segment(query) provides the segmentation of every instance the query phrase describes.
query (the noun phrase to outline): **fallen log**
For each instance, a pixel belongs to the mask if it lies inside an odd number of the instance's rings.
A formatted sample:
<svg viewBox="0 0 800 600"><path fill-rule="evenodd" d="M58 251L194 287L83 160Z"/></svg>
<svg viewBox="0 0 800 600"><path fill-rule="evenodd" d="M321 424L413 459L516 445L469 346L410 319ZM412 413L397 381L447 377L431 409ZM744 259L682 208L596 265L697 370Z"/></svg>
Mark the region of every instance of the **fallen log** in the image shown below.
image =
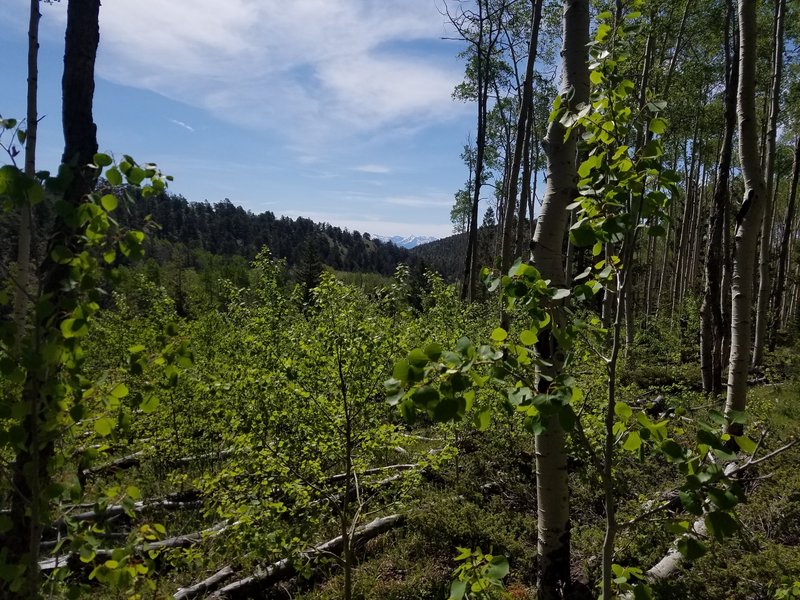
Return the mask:
<svg viewBox="0 0 800 600"><path fill-rule="evenodd" d="M383 472L389 470L396 470L405 471L414 469L419 467L419 465L414 463L415 464L398 464L368 469L360 472L356 472L355 475L361 477ZM327 484L332 484L342 482L347 478L347 474L342 473L328 477L325 482Z"/></svg>
<svg viewBox="0 0 800 600"><path fill-rule="evenodd" d="M223 521L207 529L141 545L135 548L136 553L142 553L153 550L160 550L174 548L185 548L196 544L209 537L218 535L240 523L236 522ZM80 558L77 553L72 552L41 560L39 564L40 571L49 572L60 566L74 563ZM96 549L94 561L103 561L111 559L113 553L113 549Z"/></svg>
<svg viewBox="0 0 800 600"><path fill-rule="evenodd" d="M269 565L262 570L248 577L232 582L208 596L209 600L233 600L237 598L245 598L264 587L286 579L295 574L294 560L284 558ZM357 529L353 535L353 544L366 542L403 524L406 518L399 514L396 514L377 519ZM172 598L176 600L191 600L211 591L213 586L229 577L228 571L230 567L226 566L211 577L193 586L179 589ZM301 553L302 558L312 561L326 554L338 554L342 551L343 541L341 535L330 540L312 547Z"/></svg>
<svg viewBox="0 0 800 600"><path fill-rule="evenodd" d="M707 529L704 515L695 520L690 530L675 540L661 560L645 572L646 579L652 583L667 580L676 573L683 560L683 556L679 551L677 547L680 540L687 537L702 538L707 536ZM750 468L766 461L788 450L800 442L796 437L777 449L757 459L751 456L741 464L729 463L724 470L725 475L729 477L736 477ZM621 597L624 600L629 600L633 598L632 594L627 594Z"/></svg>
<svg viewBox="0 0 800 600"><path fill-rule="evenodd" d="M226 566L215 573L208 578L194 585L185 588L181 588L172 596L176 600L190 600L204 594L209 591L215 589L223 582L235 574L235 572L231 566Z"/></svg>
<svg viewBox="0 0 800 600"><path fill-rule="evenodd" d="M167 497L158 500L142 501L135 502L132 506L127 508L122 505L111 505L100 511L94 510L90 510L73 514L68 517L62 517L51 526L51 531L65 530L67 521L81 521L105 519L110 519L124 514L130 510L136 513L141 513L145 511L154 509L175 510L182 510L202 508L203 504L202 500L197 499L184 501L176 500Z"/></svg>
<svg viewBox="0 0 800 600"><path fill-rule="evenodd" d="M104 464L82 470L80 474L83 479L121 470L124 470L140 466L145 453L143 450L119 458ZM164 461L169 467L184 466L200 461L211 459L223 459L228 458L234 454L234 450L229 448L216 452L214 451L196 455L191 455Z"/></svg>
<svg viewBox="0 0 800 600"><path fill-rule="evenodd" d="M114 472L119 470L123 470L139 466L144 455L144 451L141 450L95 467L88 468L80 471L80 475L85 478L101 475L110 472Z"/></svg>

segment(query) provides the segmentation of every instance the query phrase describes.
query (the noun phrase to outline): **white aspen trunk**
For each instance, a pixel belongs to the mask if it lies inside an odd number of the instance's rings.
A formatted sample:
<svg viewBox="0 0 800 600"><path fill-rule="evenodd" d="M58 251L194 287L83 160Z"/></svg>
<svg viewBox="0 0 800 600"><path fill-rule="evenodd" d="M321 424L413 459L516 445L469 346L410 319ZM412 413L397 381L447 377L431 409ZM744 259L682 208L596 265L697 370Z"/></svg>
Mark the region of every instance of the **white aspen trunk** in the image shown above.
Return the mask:
<svg viewBox="0 0 800 600"><path fill-rule="evenodd" d="M746 405L748 368L751 343L751 316L755 252L757 248L757 238L766 199L766 187L761 168L758 147L758 123L756 119L755 93L756 43L756 0L738 0L740 43L738 99L739 152L745 188L744 200L736 218L735 247L732 278L731 344L728 379L728 390L725 410L727 416L733 411L743 411ZM742 427L731 423L727 428L730 433L738 433Z"/></svg>
<svg viewBox="0 0 800 600"><path fill-rule="evenodd" d="M25 174L29 177L35 177L35 163L38 121L37 97L38 93L38 36L40 16L39 0L31 0L30 4L27 65L28 76L27 83L27 99L25 153ZM26 315L29 303L28 291L31 268L30 258L32 230L31 207L27 202L21 209L17 253L17 282L14 298L14 320L17 332L17 351L20 351L20 343L23 338L27 322Z"/></svg>
<svg viewBox="0 0 800 600"><path fill-rule="evenodd" d="M568 479L564 432L557 418L550 418L546 424L546 431L536 436L536 461L538 516L538 547L537 584L539 600L553 600L563 598L570 585L570 531ZM547 184L533 239L532 261L544 278L549 279L553 287L562 287L565 283L563 244L568 217L567 208L576 195L577 183L576 147L577 133L573 131L566 139L564 126L556 119L550 123L545 143L548 165ZM587 60L587 46L589 35L589 0L563 0L563 33L561 94L568 110L573 111L590 98ZM554 364L550 376L560 369L563 357L555 338L544 331L537 346L540 352ZM541 377L538 382L539 390L546 390L550 383Z"/></svg>
<svg viewBox="0 0 800 600"><path fill-rule="evenodd" d="M783 52L785 0L776 0L775 35L771 97L766 145L766 189L765 200L767 204L763 214L759 261L759 284L754 346L752 360L753 367L763 364L763 355L767 337L768 312L771 288L770 275L772 231L773 227L774 209L773 193L774 189L777 125L782 74Z"/></svg>

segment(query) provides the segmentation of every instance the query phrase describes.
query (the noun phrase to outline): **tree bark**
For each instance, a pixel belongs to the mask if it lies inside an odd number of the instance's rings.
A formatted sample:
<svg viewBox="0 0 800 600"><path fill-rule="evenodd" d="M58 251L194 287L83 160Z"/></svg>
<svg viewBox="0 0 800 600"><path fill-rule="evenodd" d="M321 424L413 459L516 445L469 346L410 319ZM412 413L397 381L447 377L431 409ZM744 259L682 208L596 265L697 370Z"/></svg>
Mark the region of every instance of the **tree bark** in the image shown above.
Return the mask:
<svg viewBox="0 0 800 600"><path fill-rule="evenodd" d="M760 366L763 362L763 352L766 345L771 286L770 277L772 232L774 215L774 201L773 196L775 176L776 141L783 62L785 0L776 0L775 27L775 38L770 108L766 147L766 185L765 206L762 223L759 262L759 284L755 333L752 361L753 366Z"/></svg>
<svg viewBox="0 0 800 600"><path fill-rule="evenodd" d="M701 319L701 368L704 392L717 395L722 393L722 374L723 358L722 354L724 333L722 281L723 239L729 200L729 184L734 130L736 126L736 97L735 90L738 84L738 50L731 50L729 41L732 27L733 7L729 2L726 14L726 29L725 52L726 63L725 120L724 131L719 154L705 261L705 285L700 313Z"/></svg>
<svg viewBox="0 0 800 600"><path fill-rule="evenodd" d="M738 0L740 40L738 103L739 152L745 189L744 200L736 218L734 263L732 275L731 346L726 407L726 415L730 417L732 411L743 411L746 405L747 381L751 342L751 316L755 252L757 248L757 239L766 200L766 187L761 169L758 145L758 123L756 117L755 94L757 37L755 0ZM738 434L742 428L732 423L727 426L728 433Z"/></svg>
<svg viewBox="0 0 800 600"><path fill-rule="evenodd" d="M533 85L534 67L537 55L538 38L543 0L534 0L531 15L531 28L522 97L517 123L514 150L509 176L503 221L501 269L504 274L511 266L515 235L514 216L517 205L517 190L523 155L526 145L526 138L529 127L529 116L533 99ZM524 209L519 208L520 222L524 219Z"/></svg>
<svg viewBox="0 0 800 600"><path fill-rule="evenodd" d="M563 430L557 418L550 418L543 433L535 436L536 456L538 519L538 555L537 576L538 600L562 598L570 586L570 534L568 476ZM557 118L549 126L545 143L548 166L547 185L534 236L532 253L533 263L545 279L549 279L553 287L562 287L565 283L563 244L568 215L567 207L576 196L577 183L576 148L577 132L573 131L565 140L565 129ZM587 47L589 32L589 0L563 0L563 34L561 94L568 110L573 111L590 98L587 60ZM563 353L553 336L543 330L537 347L545 359L553 363L551 375L555 375L563 360ZM541 377L537 383L540 390L547 390L549 382Z"/></svg>
<svg viewBox="0 0 800 600"><path fill-rule="evenodd" d="M800 174L800 134L795 141L792 175L785 218L780 247L775 296L773 330L779 330L782 326L782 315L784 311L786 288L786 274L789 257L789 244L793 228L798 181ZM775 347L776 337L773 332L771 339L771 350Z"/></svg>
<svg viewBox="0 0 800 600"><path fill-rule="evenodd" d="M38 63L40 7L39 0L31 0L30 4L27 65L28 76L27 81L27 101L25 151L25 174L33 179L36 171L35 164L38 123L37 97L38 93ZM30 204L26 202L21 208L17 254L17 285L14 298L14 320L17 332L17 352L21 351L20 342L24 337L27 324L27 311L30 303L28 293L31 268L30 259L32 228Z"/></svg>
<svg viewBox="0 0 800 600"><path fill-rule="evenodd" d="M0 589L0 595L9 598L38 598L40 582L39 557L43 522L47 519L48 503L42 492L49 483L49 462L52 456L57 428L50 421L60 397L52 384L53 374L36 368L28 370L23 390L23 403L28 408L24 421L25 438L21 443L12 467L11 526L4 541L8 551L6 563L25 565L25 582L20 590ZM73 177L65 196L66 203L76 206L91 188L95 171L84 166L91 163L97 150L96 129L92 117L92 103L94 87L94 65L99 38L99 0L72 0L68 3L65 42L64 75L62 80L63 102L63 121L65 137L64 160L73 166ZM71 226L62 218L57 218L48 249L40 268L41 292L46 297L55 298L64 293L62 286L69 275L69 266L56 263L51 257L51 249L57 245L73 247L74 235ZM51 314L37 315L35 324L38 336L45 338L53 326ZM35 343L46 342L42 338Z"/></svg>
<svg viewBox="0 0 800 600"><path fill-rule="evenodd" d="M254 592L291 576L295 574L294 561L286 558L272 564L262 571L249 577L231 583L210 596L210 598L218 599L250 598ZM352 537L353 543L363 543L404 524L406 518L402 515L396 514L377 519L356 530ZM343 544L342 536L339 536L309 549L304 552L305 557L312 560L322 555L341 552ZM187 600L194 596L184 595L180 597Z"/></svg>

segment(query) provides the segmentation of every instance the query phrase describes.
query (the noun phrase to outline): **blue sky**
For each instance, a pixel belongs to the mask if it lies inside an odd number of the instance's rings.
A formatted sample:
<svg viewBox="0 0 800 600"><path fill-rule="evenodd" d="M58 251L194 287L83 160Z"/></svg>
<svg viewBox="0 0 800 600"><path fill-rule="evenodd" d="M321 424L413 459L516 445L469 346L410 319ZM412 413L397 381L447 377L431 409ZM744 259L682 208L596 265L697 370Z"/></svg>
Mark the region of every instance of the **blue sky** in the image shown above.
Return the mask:
<svg viewBox="0 0 800 600"><path fill-rule="evenodd" d="M453 193L462 186L467 174L458 156L474 123L473 106L453 101L450 94L463 75L458 43L439 39L451 34L434 0L226 0L105 0L101 9L101 39L98 57L95 111L100 149L154 162L176 179L170 189L194 201L227 199L248 209L309 218L360 231L386 235L449 235ZM60 89L66 2L42 6L40 65L40 127L38 168L54 168L61 154ZM0 114L7 118L25 115L27 0L1 0L0 18L5 25L0 41Z"/></svg>

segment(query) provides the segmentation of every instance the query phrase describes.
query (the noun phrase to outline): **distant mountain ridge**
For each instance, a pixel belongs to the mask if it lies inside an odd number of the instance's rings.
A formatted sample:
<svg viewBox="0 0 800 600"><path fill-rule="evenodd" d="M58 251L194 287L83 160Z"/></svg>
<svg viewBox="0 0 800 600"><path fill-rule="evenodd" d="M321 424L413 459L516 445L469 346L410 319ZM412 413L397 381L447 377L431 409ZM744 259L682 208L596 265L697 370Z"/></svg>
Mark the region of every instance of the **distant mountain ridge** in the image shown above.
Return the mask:
<svg viewBox="0 0 800 600"><path fill-rule="evenodd" d="M190 202L181 196L163 193L145 198L139 198L117 217L123 225L143 228L149 215L159 228L151 233L153 237L222 255L240 255L251 261L264 246L269 247L273 257L285 259L289 267L293 267L302 261L306 246L310 246L321 262L337 270L377 273L391 277L399 263L413 262L408 249L392 243L385 243L370 236L301 217L294 219L267 211L257 215L234 204L227 199L213 204L206 202ZM0 220L0 236L4 229Z"/></svg>
<svg viewBox="0 0 800 600"><path fill-rule="evenodd" d="M383 242L390 243L402 248L411 249L426 243L437 241L439 238L431 236L418 236L414 235L404 236L386 236L374 235L372 239L378 239Z"/></svg>

